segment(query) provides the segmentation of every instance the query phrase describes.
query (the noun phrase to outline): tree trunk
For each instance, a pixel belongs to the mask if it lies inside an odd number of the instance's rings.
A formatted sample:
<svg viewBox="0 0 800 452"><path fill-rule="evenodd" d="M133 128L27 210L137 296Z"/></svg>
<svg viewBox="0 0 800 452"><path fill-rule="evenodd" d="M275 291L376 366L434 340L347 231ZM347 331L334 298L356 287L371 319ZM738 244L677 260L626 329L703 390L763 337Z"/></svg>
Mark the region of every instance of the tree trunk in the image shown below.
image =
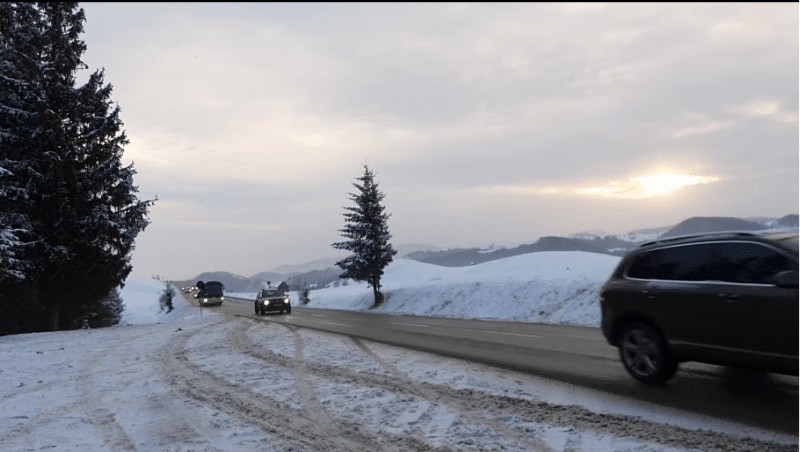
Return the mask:
<svg viewBox="0 0 800 452"><path fill-rule="evenodd" d="M60 329L59 323L60 301L56 298L48 300L47 305L47 323L49 331L59 331Z"/></svg>
<svg viewBox="0 0 800 452"><path fill-rule="evenodd" d="M383 300L383 295L378 288L378 285L373 281L372 285L373 289L374 301L373 308L377 308L378 307L382 304Z"/></svg>

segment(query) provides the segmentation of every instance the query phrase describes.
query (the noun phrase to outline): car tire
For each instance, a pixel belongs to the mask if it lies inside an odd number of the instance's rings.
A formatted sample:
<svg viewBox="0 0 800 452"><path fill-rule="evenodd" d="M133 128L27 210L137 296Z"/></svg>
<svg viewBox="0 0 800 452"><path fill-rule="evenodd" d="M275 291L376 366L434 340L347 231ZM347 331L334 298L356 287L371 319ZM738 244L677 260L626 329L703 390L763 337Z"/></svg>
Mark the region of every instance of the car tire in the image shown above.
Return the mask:
<svg viewBox="0 0 800 452"><path fill-rule="evenodd" d="M286 309L285 312L287 314L291 314L291 307L290 307Z"/></svg>
<svg viewBox="0 0 800 452"><path fill-rule="evenodd" d="M678 369L677 361L671 356L661 335L653 326L642 322L634 322L626 325L622 328L619 335L618 346L620 358L627 372L636 379L646 384L664 384L675 375Z"/></svg>

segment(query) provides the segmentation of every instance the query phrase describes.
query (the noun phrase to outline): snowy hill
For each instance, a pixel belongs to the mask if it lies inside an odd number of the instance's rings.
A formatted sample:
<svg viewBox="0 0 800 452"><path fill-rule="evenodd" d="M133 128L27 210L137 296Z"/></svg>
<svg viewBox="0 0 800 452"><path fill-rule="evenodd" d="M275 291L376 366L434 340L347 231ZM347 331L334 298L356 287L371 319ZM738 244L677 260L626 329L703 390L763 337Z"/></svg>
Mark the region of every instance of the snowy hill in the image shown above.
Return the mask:
<svg viewBox="0 0 800 452"><path fill-rule="evenodd" d="M448 267L464 267L527 254L555 252L583 252L607 255L618 258L641 243L668 236L727 230L763 230L769 228L797 230L797 215L788 215L781 218L744 219L720 217L693 217L676 225L637 230L621 235L604 235L599 231L587 231L568 237L549 236L540 238L534 242L510 248L502 247L438 249L430 245L414 244L399 246L396 261L405 258L424 263ZM281 266L271 272L263 272L249 278L225 272L204 273L190 280L177 283L184 285L192 285L198 280L220 280L230 292L254 292L265 285L266 281L285 281L293 289L305 285L312 287L325 286L336 282L341 271L335 264L340 258L319 259L302 264Z"/></svg>
<svg viewBox="0 0 800 452"><path fill-rule="evenodd" d="M396 260L387 267L382 282L382 289L388 300L374 312L464 318L507 320L594 326L599 326L598 290L610 275L621 257L583 252L540 252L520 255L466 267L446 267L423 263L408 259ZM349 281L344 285L311 291L308 307L317 308L351 310L369 310L372 304L372 291L365 283ZM229 295L250 299L255 297L254 291ZM294 303L298 303L297 294L292 292Z"/></svg>

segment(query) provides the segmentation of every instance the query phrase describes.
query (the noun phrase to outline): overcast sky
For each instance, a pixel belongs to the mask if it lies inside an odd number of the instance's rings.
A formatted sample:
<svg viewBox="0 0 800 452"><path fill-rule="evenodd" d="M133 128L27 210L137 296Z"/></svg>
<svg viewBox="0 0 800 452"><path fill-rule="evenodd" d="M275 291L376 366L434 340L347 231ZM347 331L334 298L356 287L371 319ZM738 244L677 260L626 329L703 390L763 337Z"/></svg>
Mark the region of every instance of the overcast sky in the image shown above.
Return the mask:
<svg viewBox="0 0 800 452"><path fill-rule="evenodd" d="M187 280L204 271L227 271L248 276L284 265L347 254L331 248L345 222L342 214L365 163L374 171L388 212L393 245L421 243L443 247L517 246L547 235L564 235L593 230L609 234L674 224L693 216L778 217L798 212L798 54L798 3L626 3L85 3L84 61L91 70L104 69L130 140L124 159L134 164L141 199L159 198L133 253L134 274Z"/></svg>

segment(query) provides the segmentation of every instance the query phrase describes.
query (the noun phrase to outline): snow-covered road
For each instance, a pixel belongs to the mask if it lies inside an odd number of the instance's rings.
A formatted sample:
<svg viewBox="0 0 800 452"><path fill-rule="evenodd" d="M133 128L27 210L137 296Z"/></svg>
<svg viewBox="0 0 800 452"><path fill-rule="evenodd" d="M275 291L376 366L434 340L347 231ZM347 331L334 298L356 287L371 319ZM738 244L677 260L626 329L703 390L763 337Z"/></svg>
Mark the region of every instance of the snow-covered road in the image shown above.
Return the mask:
<svg viewBox="0 0 800 452"><path fill-rule="evenodd" d="M165 323L119 326L105 329L9 336L0 340L0 450L280 451L433 450L558 450L670 451L797 450L797 437L775 435L623 401L586 390L522 374L352 338L293 327L268 321L229 317L207 310L201 318L196 311L179 305L180 320Z"/></svg>

